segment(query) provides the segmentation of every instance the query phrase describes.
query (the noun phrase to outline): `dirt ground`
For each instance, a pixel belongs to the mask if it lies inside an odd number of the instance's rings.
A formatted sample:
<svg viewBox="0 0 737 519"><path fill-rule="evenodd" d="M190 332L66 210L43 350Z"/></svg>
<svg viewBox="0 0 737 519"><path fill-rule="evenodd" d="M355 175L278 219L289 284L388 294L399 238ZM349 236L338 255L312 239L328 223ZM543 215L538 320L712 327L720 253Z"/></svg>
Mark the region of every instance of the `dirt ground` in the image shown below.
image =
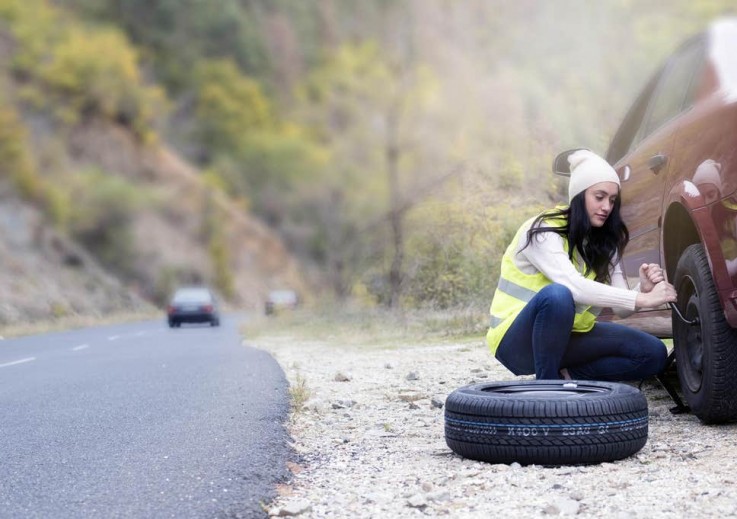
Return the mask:
<svg viewBox="0 0 737 519"><path fill-rule="evenodd" d="M644 385L650 416L648 442L640 452L624 460L596 465L549 468L539 466L497 465L466 460L453 453L445 444L443 408L445 397L456 388L475 382L515 379L489 352L481 340L437 341L427 344L358 345L332 340L303 340L283 335L265 336L246 343L271 352L286 372L298 407L289 424L298 461L292 466L293 478L281 488L281 496L268 506L270 515L314 517L403 517L436 516L480 518L500 514L518 517L558 515L577 515L581 517L721 517L737 515L737 434L736 425L704 426L692 414L673 415L668 410L674 405L664 390L654 383Z"/></svg>

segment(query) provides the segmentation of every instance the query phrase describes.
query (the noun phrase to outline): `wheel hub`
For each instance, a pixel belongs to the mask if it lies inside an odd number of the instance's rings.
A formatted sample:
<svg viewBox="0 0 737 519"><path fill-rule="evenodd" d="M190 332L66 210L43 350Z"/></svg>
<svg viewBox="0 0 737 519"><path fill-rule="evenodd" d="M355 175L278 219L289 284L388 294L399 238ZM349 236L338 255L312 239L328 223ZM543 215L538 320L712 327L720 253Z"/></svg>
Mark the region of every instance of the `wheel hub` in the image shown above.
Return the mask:
<svg viewBox="0 0 737 519"><path fill-rule="evenodd" d="M687 339L685 346L686 352L687 366L684 366L686 382L692 392L698 392L701 387L703 376L703 357L704 353L701 324L697 325L688 326L686 335ZM699 318L699 295L694 291L689 298L686 310L686 316L690 319Z"/></svg>

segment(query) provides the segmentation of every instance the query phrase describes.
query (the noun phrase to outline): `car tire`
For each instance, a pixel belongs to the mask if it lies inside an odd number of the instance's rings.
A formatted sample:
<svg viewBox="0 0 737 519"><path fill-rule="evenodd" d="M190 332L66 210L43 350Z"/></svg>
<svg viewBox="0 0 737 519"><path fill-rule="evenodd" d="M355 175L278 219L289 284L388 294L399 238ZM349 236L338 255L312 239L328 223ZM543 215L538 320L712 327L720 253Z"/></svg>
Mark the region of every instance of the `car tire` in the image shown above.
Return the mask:
<svg viewBox="0 0 737 519"><path fill-rule="evenodd" d="M492 463L514 463L556 466L574 464L590 464L618 460L634 454L646 444L648 432L648 410L646 398L636 388L620 383L585 381L545 380L497 382L470 385L453 391L447 398L445 408L445 440L450 449L462 457Z"/></svg>
<svg viewBox="0 0 737 519"><path fill-rule="evenodd" d="M673 315L673 328L676 365L682 393L693 413L704 423L723 423L737 418L737 334L725 320L719 297L712 278L707 257L701 244L694 244L685 249L677 265L674 282L678 295L678 307L688 320L698 318L698 325L688 325Z"/></svg>

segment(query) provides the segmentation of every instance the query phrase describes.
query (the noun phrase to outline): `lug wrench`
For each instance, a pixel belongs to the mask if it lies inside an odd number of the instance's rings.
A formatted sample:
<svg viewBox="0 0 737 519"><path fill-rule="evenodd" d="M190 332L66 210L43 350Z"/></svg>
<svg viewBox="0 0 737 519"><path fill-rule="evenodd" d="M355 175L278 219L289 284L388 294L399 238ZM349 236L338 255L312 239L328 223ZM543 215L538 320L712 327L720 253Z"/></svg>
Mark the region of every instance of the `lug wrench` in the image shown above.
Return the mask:
<svg viewBox="0 0 737 519"><path fill-rule="evenodd" d="M676 304L672 302L668 303L668 304L675 313L680 320L686 324L691 326L695 326L701 324L698 316L691 320L687 319L681 312Z"/></svg>

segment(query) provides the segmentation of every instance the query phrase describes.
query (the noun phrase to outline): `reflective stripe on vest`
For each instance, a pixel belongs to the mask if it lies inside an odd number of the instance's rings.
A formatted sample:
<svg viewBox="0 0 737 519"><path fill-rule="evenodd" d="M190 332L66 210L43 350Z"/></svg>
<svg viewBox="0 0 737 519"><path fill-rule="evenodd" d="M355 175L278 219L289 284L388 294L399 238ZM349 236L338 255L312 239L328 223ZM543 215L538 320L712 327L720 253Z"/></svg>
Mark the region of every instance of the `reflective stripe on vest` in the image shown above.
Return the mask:
<svg viewBox="0 0 737 519"><path fill-rule="evenodd" d="M526 303L530 301L537 293L536 291L526 288L507 279L500 279L500 280L496 289ZM577 315L578 314L582 314L590 308L593 308L588 305L580 304L575 305ZM495 327L503 320L491 315L490 327ZM599 314L597 310L595 314Z"/></svg>
<svg viewBox="0 0 737 519"><path fill-rule="evenodd" d="M500 280L495 291L490 310L491 315L489 328L486 341L494 354L504 335L517 316L531 299L543 288L553 282L540 272L532 274L526 274L519 270L514 262L514 258L521 238L526 238L526 233L534 219L533 217L522 225L507 248L502 259ZM600 309L577 303L573 326L573 331L580 332L590 331L593 327ZM556 226L562 226L565 222L560 219L545 220L545 225ZM585 276L590 279L594 279L595 275L592 271ZM568 244L564 239L564 249L568 252Z"/></svg>

